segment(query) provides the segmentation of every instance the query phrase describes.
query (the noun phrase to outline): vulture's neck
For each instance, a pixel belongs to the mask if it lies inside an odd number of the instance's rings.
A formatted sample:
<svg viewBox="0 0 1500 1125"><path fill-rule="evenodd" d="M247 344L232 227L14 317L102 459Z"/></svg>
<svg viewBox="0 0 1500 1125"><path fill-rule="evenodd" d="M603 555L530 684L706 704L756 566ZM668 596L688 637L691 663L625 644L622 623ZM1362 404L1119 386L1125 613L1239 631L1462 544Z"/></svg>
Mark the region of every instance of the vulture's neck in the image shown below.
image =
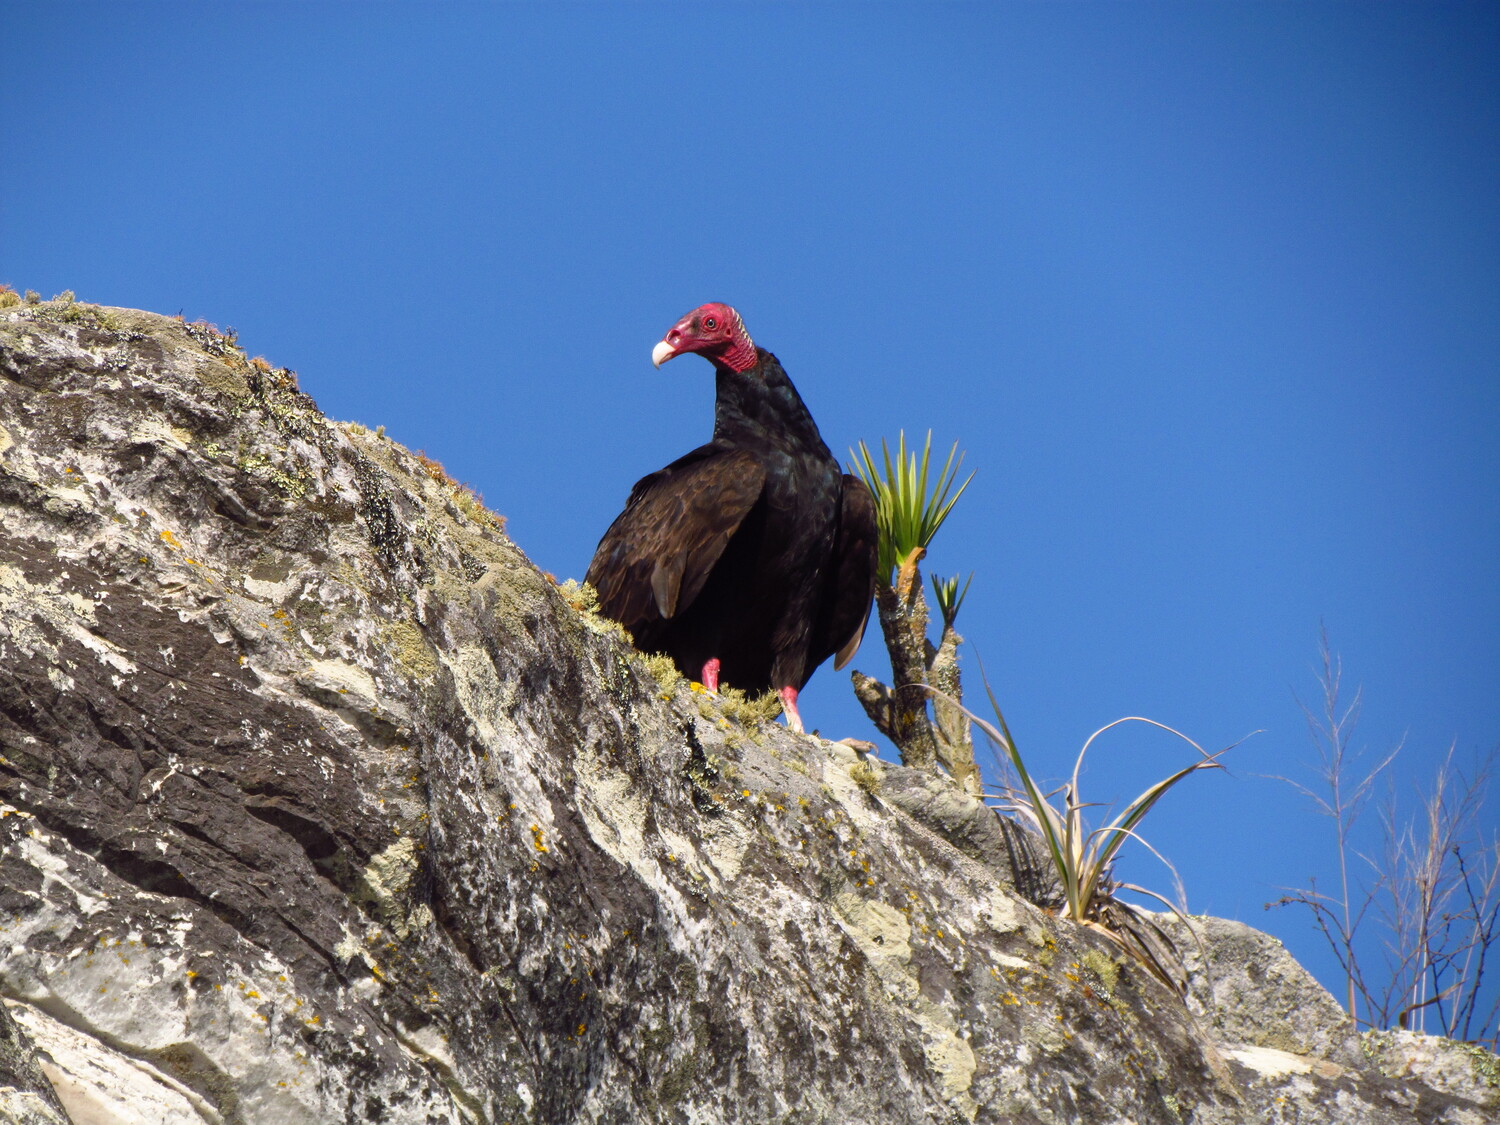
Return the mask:
<svg viewBox="0 0 1500 1125"><path fill-rule="evenodd" d="M812 417L776 357L763 349L757 348L757 362L745 371L737 372L716 363L716 395L714 440L722 443L755 448L768 446L826 448Z"/></svg>

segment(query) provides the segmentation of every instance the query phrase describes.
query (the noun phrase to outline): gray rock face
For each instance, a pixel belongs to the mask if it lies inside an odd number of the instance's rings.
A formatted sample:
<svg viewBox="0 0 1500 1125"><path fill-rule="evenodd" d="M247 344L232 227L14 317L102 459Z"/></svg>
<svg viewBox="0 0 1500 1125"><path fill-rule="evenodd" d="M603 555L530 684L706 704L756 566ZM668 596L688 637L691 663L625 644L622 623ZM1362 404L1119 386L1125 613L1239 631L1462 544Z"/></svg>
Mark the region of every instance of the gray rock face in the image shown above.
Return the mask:
<svg viewBox="0 0 1500 1125"><path fill-rule="evenodd" d="M1491 1115L1490 1120L1500 1120L1500 1059L1477 1046L1403 1030L1376 1031L1363 1033L1361 1046L1366 1058L1383 1077L1405 1083L1429 1087L1482 1107Z"/></svg>
<svg viewBox="0 0 1500 1125"><path fill-rule="evenodd" d="M1194 935L1174 916L1160 916L1161 924L1172 934L1182 953L1190 982L1188 1006L1220 1044L1272 1049L1355 1066L1361 1059L1358 1036L1350 1019L1330 994L1292 957L1278 940L1241 923L1217 918L1193 918Z"/></svg>
<svg viewBox="0 0 1500 1125"><path fill-rule="evenodd" d="M1475 1047L1406 1032L1358 1032L1339 1004L1274 938L1235 921L1213 918L1192 918L1195 942L1179 919L1158 916L1183 953L1190 980L1188 1006L1220 1048L1261 1121L1314 1125L1356 1122L1366 1125L1398 1125L1413 1122L1479 1125L1500 1120L1500 1074L1495 1057Z"/></svg>
<svg viewBox="0 0 1500 1125"><path fill-rule="evenodd" d="M1233 1122L1326 1119L1265 1116L1188 1011L1097 936L1060 922L1013 892L984 819L891 766L865 771L849 749L763 724L652 669L608 626L576 608L507 540L498 521L433 466L373 432L325 420L287 372L258 367L219 333L149 314L52 303L0 311L0 992L26 1036L0 1071L0 1114L16 1120L163 1123L440 1122ZM1380 1080L1437 1098L1421 1083Z"/></svg>

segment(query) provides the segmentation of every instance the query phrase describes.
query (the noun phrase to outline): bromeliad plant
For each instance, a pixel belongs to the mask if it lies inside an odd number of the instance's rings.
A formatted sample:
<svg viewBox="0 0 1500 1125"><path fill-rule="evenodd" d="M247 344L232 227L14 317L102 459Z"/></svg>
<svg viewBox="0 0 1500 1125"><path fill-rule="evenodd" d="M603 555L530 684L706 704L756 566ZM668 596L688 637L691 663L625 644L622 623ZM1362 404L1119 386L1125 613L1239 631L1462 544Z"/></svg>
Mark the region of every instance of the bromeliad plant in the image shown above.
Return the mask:
<svg viewBox="0 0 1500 1125"><path fill-rule="evenodd" d="M886 585L895 585L894 571L899 567L918 562L973 477L973 473L953 492L953 487L963 459L955 442L936 481L929 488L931 433L929 429L919 463L915 449L908 453L903 431L899 432L897 458L893 464L887 443L882 438L883 474L878 467L868 447L861 441L853 469L875 494L879 532L878 572Z"/></svg>
<svg viewBox="0 0 1500 1125"><path fill-rule="evenodd" d="M997 721L994 725L970 713L969 717L1004 755L1020 783L998 796L1001 809L1018 817L1040 835L1060 888L1059 910L1073 921L1103 933L1169 987L1181 994L1186 991L1186 974L1174 943L1148 913L1117 897L1116 891L1128 891L1155 900L1186 923L1181 910L1164 896L1139 885L1115 880L1113 865L1124 842L1136 839L1176 874L1170 863L1137 833L1138 826L1160 799L1183 779L1201 770L1223 768L1218 759L1233 746L1211 754L1185 735L1154 720L1131 716L1113 721L1092 734L1079 752L1070 782L1045 795L1033 779L1017 749L993 692L988 694ZM1085 756L1096 739L1113 728L1134 721L1169 732L1195 748L1201 758L1147 788L1106 825L1089 829L1082 812L1093 805L1080 799L1079 779Z"/></svg>
<svg viewBox="0 0 1500 1125"><path fill-rule="evenodd" d="M896 744L906 765L925 769L941 764L968 793L981 793L980 772L975 764L969 720L961 705L962 693L958 664L959 637L954 624L969 583L959 589L958 578L933 581L943 626L937 646L928 639L929 614L919 567L928 547L972 479L956 482L963 461L956 442L935 481L931 476L931 431L919 456L905 447L904 430L899 437L895 460L883 439L881 465L862 441L852 467L874 494L879 535L876 604L893 670L890 687L855 670L852 675L857 697L878 729ZM928 712L928 692L933 692L932 716Z"/></svg>

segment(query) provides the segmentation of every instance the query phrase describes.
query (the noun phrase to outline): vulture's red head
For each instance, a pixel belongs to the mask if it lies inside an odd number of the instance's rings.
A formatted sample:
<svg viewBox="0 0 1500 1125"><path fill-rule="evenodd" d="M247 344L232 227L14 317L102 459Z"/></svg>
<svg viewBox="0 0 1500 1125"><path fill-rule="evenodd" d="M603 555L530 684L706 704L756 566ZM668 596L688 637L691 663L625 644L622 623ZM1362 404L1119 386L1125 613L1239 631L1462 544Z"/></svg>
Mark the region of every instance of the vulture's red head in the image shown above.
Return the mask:
<svg viewBox="0 0 1500 1125"><path fill-rule="evenodd" d="M730 306L720 303L708 303L694 310L682 318L653 349L652 360L656 367L681 353L697 352L717 365L736 372L746 371L757 363L756 349L738 313Z"/></svg>

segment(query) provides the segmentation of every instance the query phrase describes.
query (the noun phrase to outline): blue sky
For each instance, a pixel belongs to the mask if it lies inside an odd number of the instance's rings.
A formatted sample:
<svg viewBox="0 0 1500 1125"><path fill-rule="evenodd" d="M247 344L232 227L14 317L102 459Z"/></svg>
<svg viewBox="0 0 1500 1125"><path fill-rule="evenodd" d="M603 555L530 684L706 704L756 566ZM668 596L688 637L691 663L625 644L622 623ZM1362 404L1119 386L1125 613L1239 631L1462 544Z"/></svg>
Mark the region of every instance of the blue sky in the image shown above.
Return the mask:
<svg viewBox="0 0 1500 1125"><path fill-rule="evenodd" d="M1153 815L1147 836L1181 867L1192 906L1270 929L1334 983L1307 919L1261 908L1282 887L1332 872L1329 825L1272 773L1311 779L1312 751L1293 694L1313 695L1320 621L1365 700L1359 741L1378 751L1406 738L1399 783L1427 775L1451 742L1470 758L1500 738L1500 10L1484 4L273 5L14 5L0 50L0 282L233 325L250 351L291 367L329 415L377 425L481 491L539 567L577 577L635 479L706 439L711 422L711 368L694 357L652 370L650 347L683 312L709 299L736 304L757 341L780 355L835 452L906 429L961 443L978 476L934 546L935 568L977 574L959 625L986 665L1016 737L1038 771L1061 777L1088 733L1123 714L1149 715L1214 748L1263 729L1230 757L1232 774L1196 778ZM1168 739L1127 734L1099 746L1085 781L1095 799L1125 799L1184 759ZM871 735L843 674L826 667L804 693L804 715L828 734ZM885 674L879 638L868 638L854 666ZM1123 874L1165 888L1168 880L1138 856Z"/></svg>

